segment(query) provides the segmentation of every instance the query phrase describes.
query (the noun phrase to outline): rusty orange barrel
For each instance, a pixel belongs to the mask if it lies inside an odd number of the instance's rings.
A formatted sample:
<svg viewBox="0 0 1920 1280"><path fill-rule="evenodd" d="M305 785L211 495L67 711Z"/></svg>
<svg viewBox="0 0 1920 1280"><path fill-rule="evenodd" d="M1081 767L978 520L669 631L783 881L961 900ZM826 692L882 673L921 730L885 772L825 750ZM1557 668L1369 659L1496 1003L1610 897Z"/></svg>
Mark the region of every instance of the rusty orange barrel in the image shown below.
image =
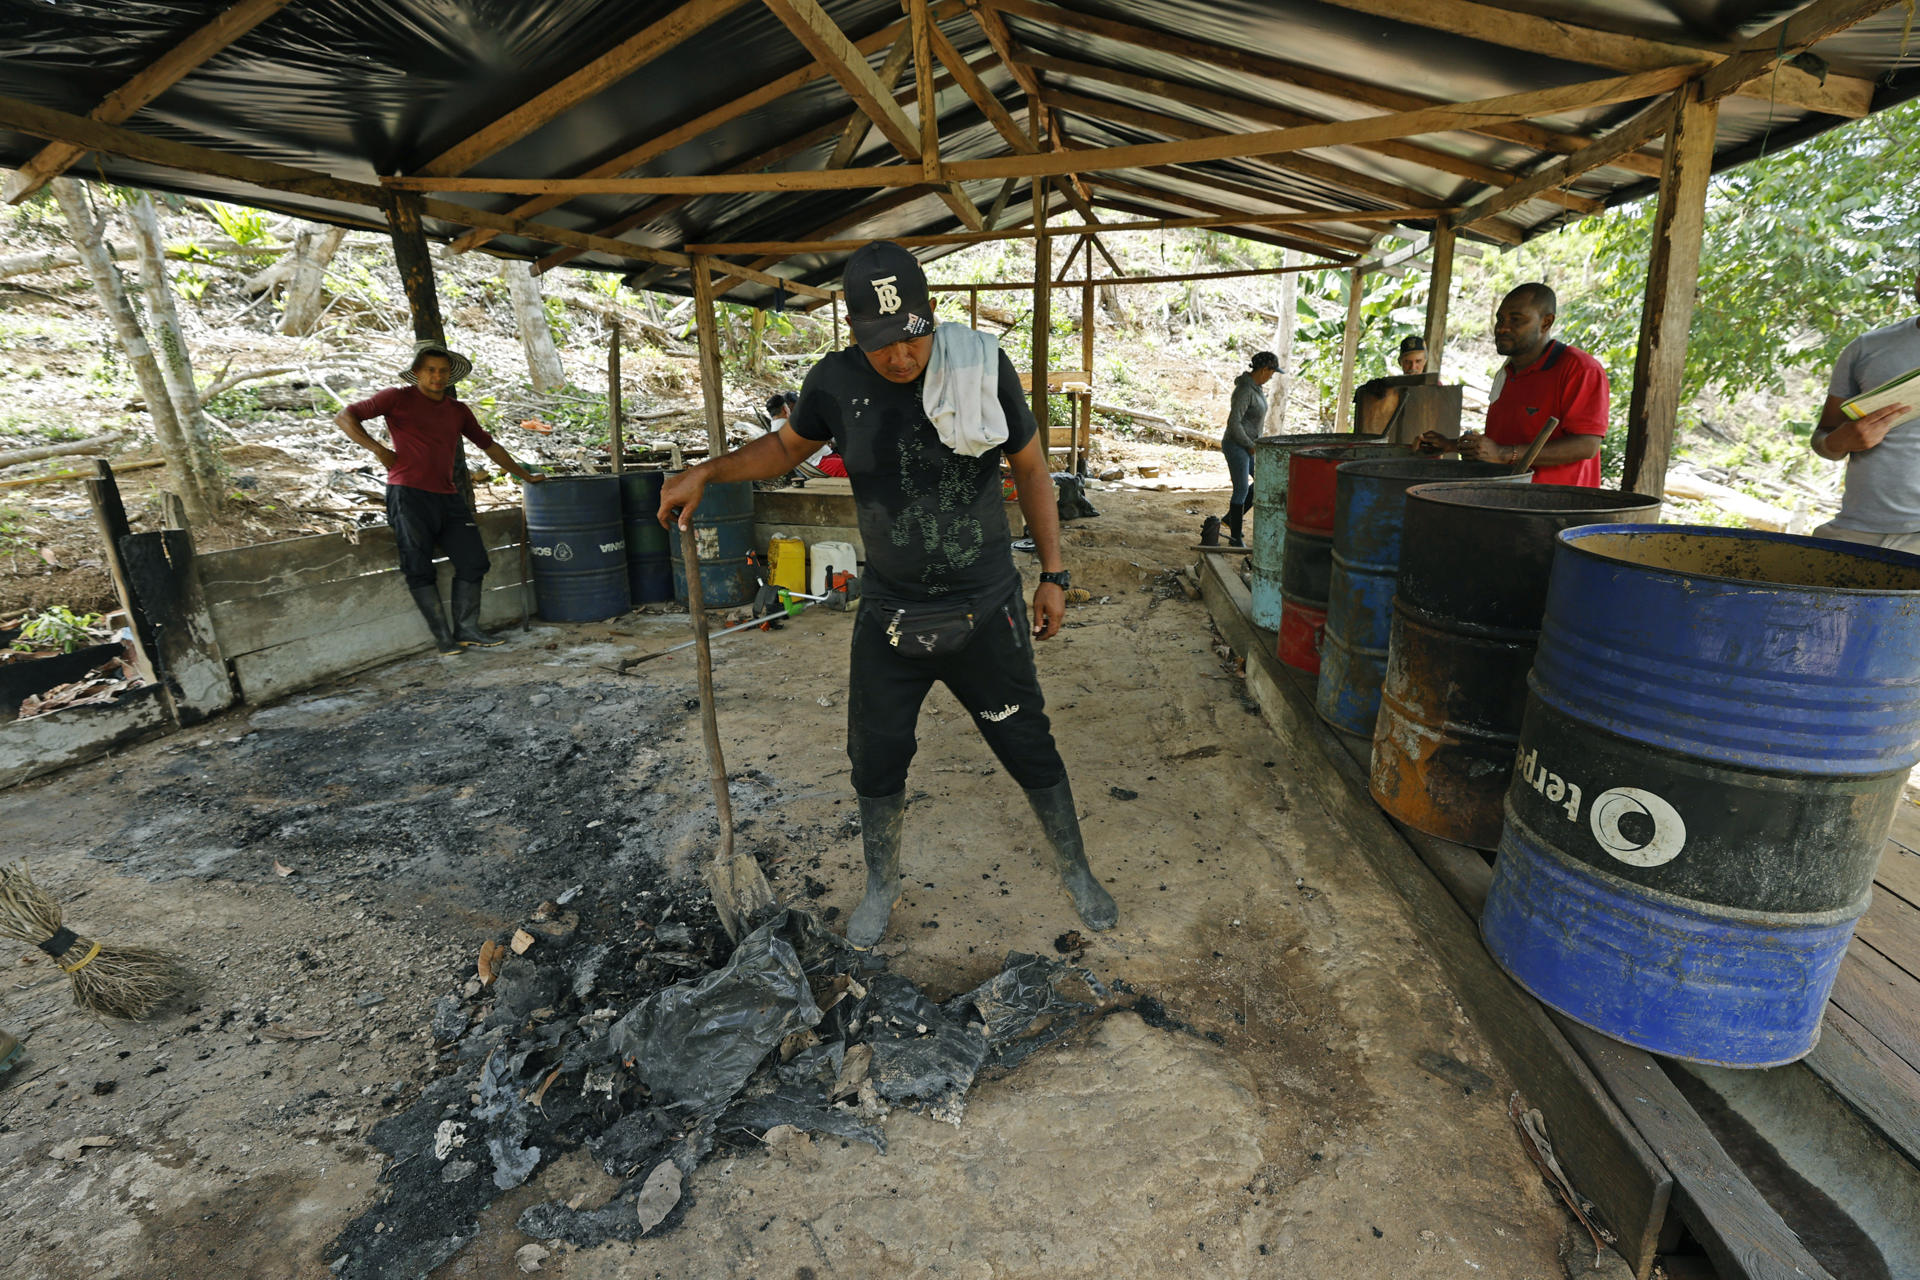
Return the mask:
<svg viewBox="0 0 1920 1280"><path fill-rule="evenodd" d="M1315 675L1319 672L1321 643L1325 627L1331 571L1336 504L1335 476L1340 463L1366 458L1383 458L1410 454L1408 446L1375 442L1291 451L1287 459L1286 532L1281 552L1281 613L1276 656L1284 663Z"/></svg>
<svg viewBox="0 0 1920 1280"><path fill-rule="evenodd" d="M1459 843L1488 849L1498 844L1502 827L1502 801L1511 779L1557 533L1591 523L1657 522L1660 500L1629 493L1572 486L1449 481L1418 485L1406 491L1400 575L1394 599L1387 664L1373 744L1371 791L1388 813L1420 831Z"/></svg>

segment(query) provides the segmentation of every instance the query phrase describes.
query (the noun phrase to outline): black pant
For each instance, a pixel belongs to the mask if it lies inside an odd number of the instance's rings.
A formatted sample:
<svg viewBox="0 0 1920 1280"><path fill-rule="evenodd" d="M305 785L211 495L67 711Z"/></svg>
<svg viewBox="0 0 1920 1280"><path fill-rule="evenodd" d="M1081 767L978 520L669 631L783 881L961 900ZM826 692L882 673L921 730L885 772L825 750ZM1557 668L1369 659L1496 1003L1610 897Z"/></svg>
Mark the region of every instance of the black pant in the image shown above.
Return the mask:
<svg viewBox="0 0 1920 1280"><path fill-rule="evenodd" d="M491 565L472 512L462 495L437 493L391 484L386 489L387 515L396 539L400 567L409 588L437 585L434 558L436 546L445 552L451 562L455 580L480 584Z"/></svg>
<svg viewBox="0 0 1920 1280"><path fill-rule="evenodd" d="M917 743L915 729L924 698L936 680L945 684L971 716L987 744L1018 783L1027 790L1049 788L1067 779L1065 767L1052 737L1036 672L1025 604L1016 587L1003 604L981 610L969 644L960 652L940 657L918 657L896 650L884 636L889 612L878 600L863 603L854 624L849 675L848 748L856 794L871 797L890 796L903 790Z"/></svg>

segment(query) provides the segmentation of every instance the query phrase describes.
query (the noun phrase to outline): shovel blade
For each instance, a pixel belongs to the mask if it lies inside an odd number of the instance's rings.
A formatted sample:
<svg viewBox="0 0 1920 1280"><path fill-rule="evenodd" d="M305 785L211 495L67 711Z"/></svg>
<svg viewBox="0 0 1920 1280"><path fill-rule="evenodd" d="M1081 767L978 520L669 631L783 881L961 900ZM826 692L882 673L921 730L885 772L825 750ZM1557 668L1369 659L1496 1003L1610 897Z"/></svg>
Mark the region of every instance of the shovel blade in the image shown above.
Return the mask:
<svg viewBox="0 0 1920 1280"><path fill-rule="evenodd" d="M723 927L733 941L737 942L760 922L779 908L770 885L758 864L750 854L738 853L715 858L706 868L704 878L712 901Z"/></svg>

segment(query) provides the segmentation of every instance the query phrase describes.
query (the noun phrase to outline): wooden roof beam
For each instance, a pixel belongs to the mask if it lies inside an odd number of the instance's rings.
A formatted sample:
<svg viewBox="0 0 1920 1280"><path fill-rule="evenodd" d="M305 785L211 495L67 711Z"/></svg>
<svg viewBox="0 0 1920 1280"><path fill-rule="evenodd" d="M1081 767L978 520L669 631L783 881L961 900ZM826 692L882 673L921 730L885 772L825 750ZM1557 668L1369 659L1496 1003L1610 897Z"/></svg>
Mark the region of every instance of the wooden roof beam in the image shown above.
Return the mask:
<svg viewBox="0 0 1920 1280"><path fill-rule="evenodd" d="M984 0L1000 12L1043 24L1083 32L1137 47L1172 54L1241 73L1310 89L1341 99L1390 111L1405 112L1441 104L1440 100L1372 84L1233 47L1210 44L1170 33L1030 0ZM1461 126L1466 131L1520 143L1554 155L1575 152L1587 142L1583 136L1558 132L1526 121L1488 121ZM1619 165L1646 176L1657 176L1661 170L1658 156L1624 156Z"/></svg>
<svg viewBox="0 0 1920 1280"><path fill-rule="evenodd" d="M1088 63L1042 55L1022 54L1025 63L1036 70L1090 79L1185 105L1215 110L1272 127L1326 123L1327 118L1221 93L1177 81L1170 81ZM1361 149L1407 161L1489 186L1504 187L1518 182L1521 176L1438 150L1395 141L1364 144ZM1601 202L1565 193L1554 193L1555 201L1585 214L1599 210Z"/></svg>
<svg viewBox="0 0 1920 1280"><path fill-rule="evenodd" d="M1195 210L1210 217L1225 218L1239 217L1244 225L1254 225L1264 216L1257 212L1250 214L1245 210L1144 184L1135 183L1100 175L1091 180L1097 190L1117 193ZM1313 242L1338 251L1350 253L1363 251L1368 243L1296 226L1291 233L1296 240ZM1132 211L1139 213L1143 206L1133 204L1126 206ZM1144 216L1164 216L1151 211ZM1398 211L1379 211L1384 215Z"/></svg>
<svg viewBox="0 0 1920 1280"><path fill-rule="evenodd" d="M824 167L831 170L848 167L871 131L874 121L862 110L855 110L848 118L840 140ZM914 53L914 32L911 23L901 24L900 31L877 73L879 82L891 93L897 85Z"/></svg>
<svg viewBox="0 0 1920 1280"><path fill-rule="evenodd" d="M596 59L444 151L418 170L422 176L446 176L462 173L522 139L651 62L749 0L689 0Z"/></svg>
<svg viewBox="0 0 1920 1280"><path fill-rule="evenodd" d="M882 86L864 57L815 0L762 0L819 62L823 64L902 156L914 165L922 164L922 150L918 131L894 100L890 87ZM948 184L941 192L942 201L971 229L980 229L984 223L980 213L958 182Z"/></svg>
<svg viewBox="0 0 1920 1280"><path fill-rule="evenodd" d="M1338 241L1296 228L1273 230L1242 225L1221 228L1239 238L1297 250L1312 255L1339 259L1364 253L1371 242ZM1149 216L1159 211L1135 201L1124 200L1109 196L1096 195L1096 202L1102 206L1138 215ZM1096 189L1103 184L1094 182Z"/></svg>
<svg viewBox="0 0 1920 1280"><path fill-rule="evenodd" d="M1098 279L1098 285L1126 285L1198 282L1217 280L1263 277L1347 268L1359 262L1357 258L1322 264L1318 263L1271 268L1262 268L1133 276L1125 273ZM939 293L978 292L1026 292L1034 288L1033 281L996 281L970 284L929 284L929 291Z"/></svg>
<svg viewBox="0 0 1920 1280"><path fill-rule="evenodd" d="M1888 0L1816 0L1783 21L1751 38L1735 53L1701 77L1701 101L1712 102L1736 92L1776 66L1860 22L1893 6Z"/></svg>
<svg viewBox="0 0 1920 1280"><path fill-rule="evenodd" d="M1401 0L1324 0L1337 7L1460 36L1506 48L1577 64L1619 71L1638 71L1685 65L1703 71L1726 60L1734 51L1655 40L1576 24L1516 9L1496 7L1471 0L1421 0L1417 5ZM1748 82L1737 93L1790 108L1856 119L1868 113L1873 93L1873 81L1831 73L1820 78L1785 64L1763 74L1765 83Z"/></svg>
<svg viewBox="0 0 1920 1280"><path fill-rule="evenodd" d="M168 50L103 99L87 117L101 124L114 125L124 122L194 70L281 10L291 0L239 0ZM49 143L8 176L0 196L8 204L20 204L87 153L68 143Z"/></svg>

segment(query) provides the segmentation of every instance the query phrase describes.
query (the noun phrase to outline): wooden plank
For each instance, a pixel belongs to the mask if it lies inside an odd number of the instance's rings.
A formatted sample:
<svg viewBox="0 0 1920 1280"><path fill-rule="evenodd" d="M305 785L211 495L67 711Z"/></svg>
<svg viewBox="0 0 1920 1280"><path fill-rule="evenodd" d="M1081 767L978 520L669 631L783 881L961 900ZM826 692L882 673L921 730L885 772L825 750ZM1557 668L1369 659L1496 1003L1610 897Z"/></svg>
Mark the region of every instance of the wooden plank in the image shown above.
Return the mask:
<svg viewBox="0 0 1920 1280"><path fill-rule="evenodd" d="M1805 1060L1806 1066L1822 1079L1916 1164L1920 1164L1920 1070L1903 1060L1844 1010L1830 1004L1824 1017L1822 1038Z"/></svg>
<svg viewBox="0 0 1920 1280"><path fill-rule="evenodd" d="M1684 388L1687 346L1695 305L1708 185L1712 175L1718 105L1701 101L1695 86L1675 94L1647 272L1628 420L1624 488L1656 498L1664 495L1665 479Z"/></svg>
<svg viewBox="0 0 1920 1280"><path fill-rule="evenodd" d="M1891 0L1815 0L1779 23L1750 37L1738 52L1700 77L1702 101L1712 102L1735 92L1777 63L1788 61L1817 43L1891 7Z"/></svg>
<svg viewBox="0 0 1920 1280"><path fill-rule="evenodd" d="M116 746L163 731L169 724L159 686L150 684L133 690L112 704L69 708L0 725L0 788L9 787L101 755Z"/></svg>
<svg viewBox="0 0 1920 1280"><path fill-rule="evenodd" d="M1335 269L1355 265L1357 258L1346 261L1259 269L1130 276L1122 275L1101 278L1099 285L1153 284L1271 276ZM1032 280L986 282L975 284L930 284L929 292L1023 292L1033 288Z"/></svg>
<svg viewBox="0 0 1920 1280"><path fill-rule="evenodd" d="M1910 851L1920 854L1920 805L1911 793L1903 797L1894 814L1890 835L1894 841Z"/></svg>
<svg viewBox="0 0 1920 1280"><path fill-rule="evenodd" d="M194 724L232 705L235 697L195 568L191 535L183 528L131 534L121 537L120 547L129 582L154 631L157 674L168 692L169 710L177 724Z"/></svg>
<svg viewBox="0 0 1920 1280"><path fill-rule="evenodd" d="M1855 947L1864 942L1907 973L1914 983L1913 1003L1920 1007L1920 910L1895 894L1877 891L1869 908L1857 926Z"/></svg>
<svg viewBox="0 0 1920 1280"><path fill-rule="evenodd" d="M1617 1248L1643 1280L1650 1274L1673 1180L1586 1063L1536 1000L1519 989L1490 958L1471 920L1432 873L1407 848L1367 796L1365 776L1318 717L1308 696L1286 676L1263 635L1251 626L1246 586L1209 556L1200 568L1203 592L1222 636L1247 662L1247 685L1278 733L1295 745L1295 760L1327 811L1405 904L1408 921L1447 976L1454 992L1529 1101L1544 1113L1559 1157L1577 1188L1592 1201L1618 1238Z"/></svg>
<svg viewBox="0 0 1920 1280"><path fill-rule="evenodd" d="M213 604L209 609L214 635L228 658L378 621L386 616L409 614L415 609L399 570L391 566L382 571L303 586L298 589ZM488 594L520 588L519 547L489 550L497 572L489 574L485 584ZM435 568L443 597L452 579L449 562L442 560Z"/></svg>
<svg viewBox="0 0 1920 1280"><path fill-rule="evenodd" d="M132 637L133 661L142 678L150 682L155 678L152 654L154 640L151 628L129 583L119 543L131 530L112 468L105 459L94 459L94 475L85 482L103 560L108 570L118 603L127 616Z"/></svg>
<svg viewBox="0 0 1920 1280"><path fill-rule="evenodd" d="M845 121L839 141L824 167L830 169L846 168L850 165L871 131L873 121L864 111L856 110ZM889 92L893 91L913 54L916 33L912 23L902 26L877 74L878 81Z"/></svg>
<svg viewBox="0 0 1920 1280"><path fill-rule="evenodd" d="M1489 220L1529 200L1543 197L1594 170L1609 165L1632 168L1625 162L1654 137L1663 132L1671 120L1671 101L1663 97L1599 138L1534 172L1531 176L1506 189L1470 203L1456 221L1456 226L1485 225Z"/></svg>
<svg viewBox="0 0 1920 1280"><path fill-rule="evenodd" d="M122 123L180 80L283 8L290 0L240 0L175 45L103 99L88 117L105 125ZM24 201L86 153L85 147L53 141L8 176L0 199L12 205Z"/></svg>
<svg viewBox="0 0 1920 1280"><path fill-rule="evenodd" d="M1910 845L1903 845L1897 835L1885 845L1875 877L1878 886L1901 897L1912 905L1920 906L1920 854ZM1914 835L1908 833L1907 839L1915 839ZM1895 830L1899 831L1899 824L1896 819Z"/></svg>
<svg viewBox="0 0 1920 1280"><path fill-rule="evenodd" d="M1920 1007L1916 1007L1916 985L1913 978L1869 946L1850 949L1841 965L1831 996L1831 1005L1839 1007L1908 1064L1920 1069Z"/></svg>
<svg viewBox="0 0 1920 1280"><path fill-rule="evenodd" d="M279 540L197 555L202 587L211 604L268 595L392 568L398 563L392 530L383 524L357 533L316 535ZM518 544L520 533L519 507L489 509L478 514L477 524L489 552ZM506 566L496 563L496 575Z"/></svg>
<svg viewBox="0 0 1920 1280"><path fill-rule="evenodd" d="M1658 1063L1650 1056L1555 1014L1554 1021L1605 1081L1618 1104L1673 1175L1673 1203L1722 1276L1750 1280L1832 1280L1710 1132Z"/></svg>
<svg viewBox="0 0 1920 1280"><path fill-rule="evenodd" d="M684 0L655 22L437 156L420 171L426 174L444 175L461 173L523 138L656 59L729 12L741 7L748 0Z"/></svg>

